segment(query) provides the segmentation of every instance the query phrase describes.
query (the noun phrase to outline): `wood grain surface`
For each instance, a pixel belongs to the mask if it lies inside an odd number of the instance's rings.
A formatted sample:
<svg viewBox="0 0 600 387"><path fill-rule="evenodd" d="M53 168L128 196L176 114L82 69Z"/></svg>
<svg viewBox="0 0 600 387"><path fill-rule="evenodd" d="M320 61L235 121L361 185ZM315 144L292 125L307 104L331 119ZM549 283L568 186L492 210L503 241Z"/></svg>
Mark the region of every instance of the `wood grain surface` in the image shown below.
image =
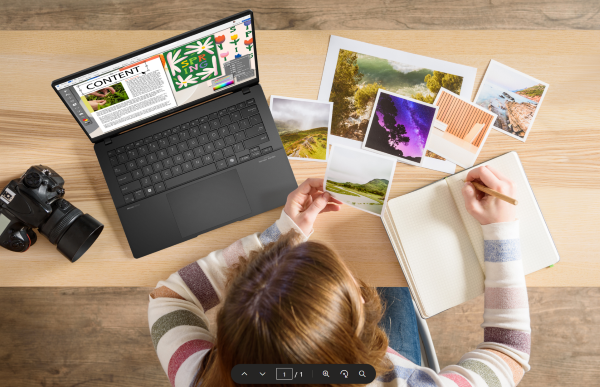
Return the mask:
<svg viewBox="0 0 600 387"><path fill-rule="evenodd" d="M191 0L174 0L166 2L159 0L113 0L106 2L94 2L74 0L18 0L0 0L0 29L9 30L90 30L93 41L102 40L102 34L99 30L169 30L192 29L250 8L256 13L257 29L328 30L332 29L351 30L381 29L385 30L508 29L514 30L571 29L600 29L600 2L584 0L545 0L533 1L521 0L499 1L469 0L437 0L429 1L407 0L375 0L366 2L359 0L330 1L308 0L299 1L285 0L275 2L271 0L202 2Z"/></svg>
<svg viewBox="0 0 600 387"><path fill-rule="evenodd" d="M532 337L530 365L531 369L524 377L518 387L579 386L598 386L600 378L600 351L600 336L596 333L600 322L600 288L528 288L531 321ZM480 326L483 322L484 298L482 294L475 299L437 315L427 320L441 368L451 364L456 364L465 352L474 349L483 339L483 333Z"/></svg>
<svg viewBox="0 0 600 387"><path fill-rule="evenodd" d="M600 286L600 221L600 127L600 96L592 91L600 89L600 31L399 31L392 34L384 31L257 31L257 39L262 85L268 98L271 94L316 99L330 35L334 34L476 67L478 71L474 95L491 58L551 84L526 144L492 130L478 160L483 161L512 150L518 151L562 259L554 268L542 270L527 277L528 286ZM52 80L179 33L175 31L100 31L102 39L89 44L90 31L2 31L0 35L0 62L4 64L0 79L0 186L17 177L33 164L48 164L66 179L67 199L105 224L105 229L99 239L77 263L71 265L43 236L25 255L0 250L0 286L150 286L185 265L250 233L265 230L279 215L280 208L213 231L181 244L138 260L133 259L90 142L68 113L49 85ZM353 271L375 286L407 286L403 275L378 217L347 207L339 213L322 215L315 227L314 239L330 244L344 257ZM441 173L398 163L390 197L404 194L445 176ZM292 164L298 183L310 176L324 176L325 164L293 160Z"/></svg>
<svg viewBox="0 0 600 387"><path fill-rule="evenodd" d="M159 363L150 338L147 316L148 295L152 288L0 288L0 363L0 381L2 386L84 386L89 387L122 386L166 387L170 384ZM519 387L576 386L597 386L600 379L600 353L600 336L596 333L599 323L600 288L529 288L532 334L531 371L526 374ZM428 319L428 323L441 367L457 363L463 354L475 348L483 339L483 330L479 327L483 320L483 295L473 300Z"/></svg>

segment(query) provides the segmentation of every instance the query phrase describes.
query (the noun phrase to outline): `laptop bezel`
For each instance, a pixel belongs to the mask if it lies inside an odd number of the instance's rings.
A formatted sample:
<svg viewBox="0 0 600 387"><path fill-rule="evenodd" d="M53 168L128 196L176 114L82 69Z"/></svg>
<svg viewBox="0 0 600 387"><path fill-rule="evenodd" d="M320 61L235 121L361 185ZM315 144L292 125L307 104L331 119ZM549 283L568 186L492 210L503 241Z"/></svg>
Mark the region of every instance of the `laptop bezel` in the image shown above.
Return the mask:
<svg viewBox="0 0 600 387"><path fill-rule="evenodd" d="M51 84L54 91L91 142L96 143L100 142L107 138L116 136L122 133L134 129L139 129L148 123L160 120L184 110L230 93L238 92L247 87L251 87L259 83L259 74L256 43L256 36L253 12L249 9L228 17L178 35L107 61L55 80ZM253 31L254 58L256 78L209 95L203 98L195 100L169 110L106 133L92 139L83 125L75 114L69 107L66 101L60 96L60 92L55 86L81 76L101 69L142 54L147 51L154 50L163 46L194 35L221 25L232 22L246 15L250 17Z"/></svg>

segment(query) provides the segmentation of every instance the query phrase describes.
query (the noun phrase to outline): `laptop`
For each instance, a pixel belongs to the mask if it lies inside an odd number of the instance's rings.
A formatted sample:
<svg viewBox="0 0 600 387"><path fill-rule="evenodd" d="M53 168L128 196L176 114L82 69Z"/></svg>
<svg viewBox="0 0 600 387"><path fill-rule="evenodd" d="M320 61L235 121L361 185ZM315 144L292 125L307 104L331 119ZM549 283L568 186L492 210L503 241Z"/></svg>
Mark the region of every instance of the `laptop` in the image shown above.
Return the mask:
<svg viewBox="0 0 600 387"><path fill-rule="evenodd" d="M298 187L259 81L255 30L252 10L248 10L51 82L53 88L91 141L134 257L139 258L190 239L217 228L284 205L288 194Z"/></svg>

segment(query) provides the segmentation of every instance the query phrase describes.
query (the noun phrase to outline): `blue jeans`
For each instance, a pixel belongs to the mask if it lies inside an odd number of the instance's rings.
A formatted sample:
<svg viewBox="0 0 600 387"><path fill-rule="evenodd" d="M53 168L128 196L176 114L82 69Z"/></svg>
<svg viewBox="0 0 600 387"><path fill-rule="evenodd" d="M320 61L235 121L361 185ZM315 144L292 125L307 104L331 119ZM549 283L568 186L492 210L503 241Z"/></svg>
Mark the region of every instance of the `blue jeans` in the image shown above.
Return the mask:
<svg viewBox="0 0 600 387"><path fill-rule="evenodd" d="M417 321L409 289L405 287L379 287L377 290L384 306L384 314L379 325L388 335L390 347L417 365L421 365L421 352Z"/></svg>

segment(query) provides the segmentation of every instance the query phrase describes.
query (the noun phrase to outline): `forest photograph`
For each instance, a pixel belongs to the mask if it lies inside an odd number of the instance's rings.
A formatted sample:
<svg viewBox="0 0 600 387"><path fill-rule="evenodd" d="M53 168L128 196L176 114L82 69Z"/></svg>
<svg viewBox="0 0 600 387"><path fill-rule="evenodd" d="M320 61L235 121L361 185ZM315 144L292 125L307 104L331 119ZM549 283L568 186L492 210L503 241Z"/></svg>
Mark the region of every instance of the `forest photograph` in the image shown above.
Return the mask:
<svg viewBox="0 0 600 387"><path fill-rule="evenodd" d="M346 50L340 48L330 94L329 101L334 103L332 119L331 134L342 137L362 142L364 139L375 100L379 89L384 90L430 104L434 101L441 87L460 95L463 77L421 67Z"/></svg>

